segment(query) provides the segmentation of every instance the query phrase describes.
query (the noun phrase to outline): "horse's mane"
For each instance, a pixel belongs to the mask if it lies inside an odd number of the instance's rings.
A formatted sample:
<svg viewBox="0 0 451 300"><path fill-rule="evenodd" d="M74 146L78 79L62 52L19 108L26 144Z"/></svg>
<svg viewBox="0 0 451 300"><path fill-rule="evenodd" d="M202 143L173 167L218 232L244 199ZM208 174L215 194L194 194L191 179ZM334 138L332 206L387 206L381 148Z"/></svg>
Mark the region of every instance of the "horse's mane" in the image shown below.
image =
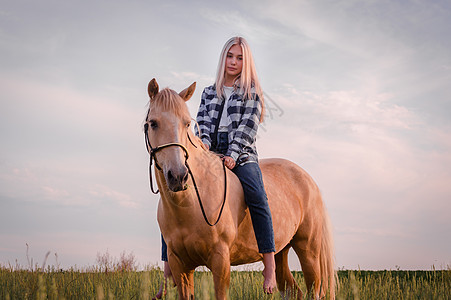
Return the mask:
<svg viewBox="0 0 451 300"><path fill-rule="evenodd" d="M193 136L195 137L191 137L192 141L197 145L195 146L200 146L202 150L209 151L206 147L205 145L200 138L196 135Z"/></svg>
<svg viewBox="0 0 451 300"><path fill-rule="evenodd" d="M185 116L190 116L189 111L184 100L174 90L167 88L162 89L155 97L151 99L149 103L150 107L163 111L169 111L173 112L176 116L180 117Z"/></svg>
<svg viewBox="0 0 451 300"><path fill-rule="evenodd" d="M150 112L150 108L155 109L158 111L169 111L173 112L176 116L181 117L187 116L194 120L198 131L201 131L195 119L191 118L188 108L184 100L180 97L178 93L173 90L168 88L163 88L154 98L150 99L149 104L149 109L148 113ZM197 135L193 134L190 137L193 143L194 143L201 148L206 151L208 150L200 138Z"/></svg>

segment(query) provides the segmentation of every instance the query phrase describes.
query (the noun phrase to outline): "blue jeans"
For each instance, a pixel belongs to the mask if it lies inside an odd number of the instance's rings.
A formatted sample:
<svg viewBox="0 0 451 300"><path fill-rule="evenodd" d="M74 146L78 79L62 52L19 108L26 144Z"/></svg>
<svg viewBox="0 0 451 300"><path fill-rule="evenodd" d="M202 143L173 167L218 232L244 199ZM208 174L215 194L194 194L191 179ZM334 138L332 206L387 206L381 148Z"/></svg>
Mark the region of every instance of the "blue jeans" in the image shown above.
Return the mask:
<svg viewBox="0 0 451 300"><path fill-rule="evenodd" d="M255 235L260 253L264 253L275 252L274 234L271 214L266 193L264 189L261 170L257 162L250 162L242 165L238 165L232 170L238 177L242 185L244 193L245 201L249 209L254 230Z"/></svg>
<svg viewBox="0 0 451 300"><path fill-rule="evenodd" d="M264 253L275 252L274 234L271 214L266 193L264 187L261 170L257 162L251 162L240 165L238 163L233 170L232 170L239 179L242 185L244 193L245 201L249 209L259 252ZM224 155L228 149L228 140L227 133L218 132L218 138L217 149L212 149L210 150ZM162 235L162 260L167 262L167 246Z"/></svg>
<svg viewBox="0 0 451 300"><path fill-rule="evenodd" d="M161 251L162 251L161 255L161 259L162 261L166 261L166 262L168 261L167 250L167 245L163 237L163 235L161 235L162 247Z"/></svg>

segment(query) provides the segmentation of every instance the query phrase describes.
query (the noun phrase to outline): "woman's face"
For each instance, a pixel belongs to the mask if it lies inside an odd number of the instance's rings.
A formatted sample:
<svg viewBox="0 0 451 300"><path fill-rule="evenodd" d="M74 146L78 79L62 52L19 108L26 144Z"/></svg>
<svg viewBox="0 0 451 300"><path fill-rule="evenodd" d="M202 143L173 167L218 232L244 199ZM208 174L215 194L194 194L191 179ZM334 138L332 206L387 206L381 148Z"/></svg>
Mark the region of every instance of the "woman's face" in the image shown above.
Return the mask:
<svg viewBox="0 0 451 300"><path fill-rule="evenodd" d="M226 77L233 78L237 77L241 72L242 70L243 62L243 58L241 46L237 44L234 44L229 50L227 54L225 66Z"/></svg>

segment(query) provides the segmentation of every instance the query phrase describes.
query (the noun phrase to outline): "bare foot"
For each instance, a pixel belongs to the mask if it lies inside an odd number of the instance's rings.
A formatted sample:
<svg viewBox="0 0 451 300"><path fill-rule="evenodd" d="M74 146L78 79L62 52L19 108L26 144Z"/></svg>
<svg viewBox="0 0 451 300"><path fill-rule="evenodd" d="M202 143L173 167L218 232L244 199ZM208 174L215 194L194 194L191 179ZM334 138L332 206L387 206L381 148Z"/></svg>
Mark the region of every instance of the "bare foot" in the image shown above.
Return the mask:
<svg viewBox="0 0 451 300"><path fill-rule="evenodd" d="M272 253L264 253L263 256L263 262L265 267L263 271L264 281L263 288L265 293L269 294L273 294L276 290L277 287L275 271L275 265L274 252L270 252Z"/></svg>
<svg viewBox="0 0 451 300"><path fill-rule="evenodd" d="M162 299L162 298L166 293L166 288L167 278L164 278L162 282L161 283L159 291L152 300L161 299Z"/></svg>
<svg viewBox="0 0 451 300"><path fill-rule="evenodd" d="M155 296L153 299L153 300L160 299L166 294L167 288L166 290L167 283L167 279L170 278L174 281L173 279L171 270L167 261L165 261L164 264L164 278L160 285L160 287L159 291Z"/></svg>
<svg viewBox="0 0 451 300"><path fill-rule="evenodd" d="M263 271L264 281L263 288L265 293L268 294L272 294L276 291L276 287L277 285L276 280L275 271L271 271L266 268Z"/></svg>

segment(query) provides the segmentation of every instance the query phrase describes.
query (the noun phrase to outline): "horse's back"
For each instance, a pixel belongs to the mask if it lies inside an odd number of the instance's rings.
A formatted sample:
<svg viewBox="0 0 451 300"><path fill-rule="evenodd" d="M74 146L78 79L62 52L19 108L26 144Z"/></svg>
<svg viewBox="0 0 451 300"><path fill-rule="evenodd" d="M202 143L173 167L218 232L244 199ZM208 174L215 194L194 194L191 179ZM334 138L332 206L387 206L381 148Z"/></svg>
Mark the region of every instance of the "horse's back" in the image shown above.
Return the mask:
<svg viewBox="0 0 451 300"><path fill-rule="evenodd" d="M306 194L305 193L317 190L319 189L310 175L302 168L298 165L286 159L278 158L267 158L259 161L260 168L261 168L266 191L273 191L289 193L298 195L300 193Z"/></svg>

